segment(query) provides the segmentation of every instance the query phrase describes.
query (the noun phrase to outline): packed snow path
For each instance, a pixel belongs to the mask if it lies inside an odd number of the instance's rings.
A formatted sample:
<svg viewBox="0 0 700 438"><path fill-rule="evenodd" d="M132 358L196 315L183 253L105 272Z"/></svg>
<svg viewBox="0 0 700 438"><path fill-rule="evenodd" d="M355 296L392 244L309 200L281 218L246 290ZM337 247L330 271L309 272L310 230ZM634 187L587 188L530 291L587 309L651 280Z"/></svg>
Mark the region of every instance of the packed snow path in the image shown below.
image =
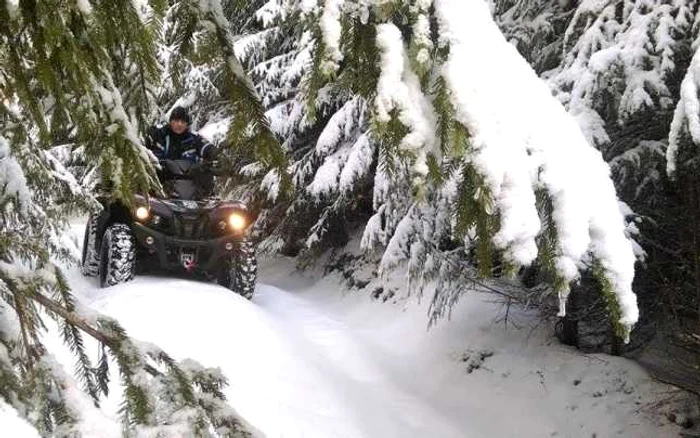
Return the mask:
<svg viewBox="0 0 700 438"><path fill-rule="evenodd" d="M154 343L176 358L192 358L207 366L220 366L230 383L226 393L233 407L265 436L334 438L351 437L572 437L609 436L650 437L676 435L677 431L666 422L654 403L668 394L668 387L653 382L635 363L619 358L582 354L555 343L548 328L534 328L536 317L510 309L508 328L499 320L504 307L487 301L493 298L467 294L454 311L452 319L426 332L426 306L407 299L384 303L371 298L367 292L344 292L338 276L296 275L291 261L278 259L261 264L262 280L251 303L217 285L172 278L138 277L134 282L99 290L94 279L84 279L75 267L67 272L75 295L92 308L117 318L133 338ZM121 392L113 381L111 395L102 408L108 416L115 416ZM71 370L73 359L67 351L58 358ZM56 349L61 342L48 336L47 342Z"/></svg>
<svg viewBox="0 0 700 438"><path fill-rule="evenodd" d="M241 415L269 436L365 437L461 436L459 429L433 407L394 382L389 370L375 363L371 354L354 338L351 330L342 323L326 316L304 299L272 286L260 285L252 303L219 287L182 280L162 278L138 278L134 283L103 290L92 290L81 280L74 278L74 285L87 286L84 296L92 307L117 318L133 337L155 343L177 358L191 357L208 366L220 366L230 381L229 400Z"/></svg>

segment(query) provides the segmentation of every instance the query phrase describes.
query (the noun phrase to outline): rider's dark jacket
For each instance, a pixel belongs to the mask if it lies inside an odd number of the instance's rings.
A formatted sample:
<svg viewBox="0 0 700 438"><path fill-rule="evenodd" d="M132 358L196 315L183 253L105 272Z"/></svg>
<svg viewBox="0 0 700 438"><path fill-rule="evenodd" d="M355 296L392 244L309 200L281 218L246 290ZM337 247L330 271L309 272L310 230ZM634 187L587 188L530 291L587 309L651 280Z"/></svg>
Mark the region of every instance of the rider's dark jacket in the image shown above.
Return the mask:
<svg viewBox="0 0 700 438"><path fill-rule="evenodd" d="M213 160L216 156L216 148L205 140L200 136L188 130L181 134L175 134L168 125L160 127L153 126L149 128L146 138L146 145L154 154L158 159L187 160L194 162L207 161Z"/></svg>

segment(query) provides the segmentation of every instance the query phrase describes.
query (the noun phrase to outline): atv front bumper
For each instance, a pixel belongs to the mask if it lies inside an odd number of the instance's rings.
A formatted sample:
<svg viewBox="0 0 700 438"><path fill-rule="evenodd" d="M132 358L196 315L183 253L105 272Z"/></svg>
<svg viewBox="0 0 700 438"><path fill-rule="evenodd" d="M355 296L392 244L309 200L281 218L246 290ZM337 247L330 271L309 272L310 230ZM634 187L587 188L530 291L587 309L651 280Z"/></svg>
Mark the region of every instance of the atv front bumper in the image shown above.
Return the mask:
<svg viewBox="0 0 700 438"><path fill-rule="evenodd" d="M236 251L243 236L230 235L204 240L192 240L176 238L157 231L138 223L133 223L132 228L139 248L156 257L162 269L173 270L180 268L189 271L200 271L213 272Z"/></svg>

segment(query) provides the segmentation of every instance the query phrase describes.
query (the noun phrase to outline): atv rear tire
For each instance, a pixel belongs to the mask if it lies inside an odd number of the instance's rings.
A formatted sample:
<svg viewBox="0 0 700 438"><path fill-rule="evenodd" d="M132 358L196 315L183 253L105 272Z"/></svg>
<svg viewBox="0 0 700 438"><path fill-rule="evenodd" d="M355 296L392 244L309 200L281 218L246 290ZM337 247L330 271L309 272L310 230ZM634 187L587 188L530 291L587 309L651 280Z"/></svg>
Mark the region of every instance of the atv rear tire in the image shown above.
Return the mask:
<svg viewBox="0 0 700 438"><path fill-rule="evenodd" d="M257 262L253 243L247 239L243 239L239 244L238 250L234 256L232 256L227 268L220 283L247 299L251 299L254 293L257 276Z"/></svg>
<svg viewBox="0 0 700 438"><path fill-rule="evenodd" d="M97 221L97 216L93 215L90 215L86 225L82 250L81 269L82 274L87 277L94 277L98 275L99 271L99 260L96 243Z"/></svg>
<svg viewBox="0 0 700 438"><path fill-rule="evenodd" d="M108 227L103 236L100 248L99 271L100 286L104 288L126 282L132 280L135 272L136 250L134 237L130 229L127 225L120 223L115 223Z"/></svg>

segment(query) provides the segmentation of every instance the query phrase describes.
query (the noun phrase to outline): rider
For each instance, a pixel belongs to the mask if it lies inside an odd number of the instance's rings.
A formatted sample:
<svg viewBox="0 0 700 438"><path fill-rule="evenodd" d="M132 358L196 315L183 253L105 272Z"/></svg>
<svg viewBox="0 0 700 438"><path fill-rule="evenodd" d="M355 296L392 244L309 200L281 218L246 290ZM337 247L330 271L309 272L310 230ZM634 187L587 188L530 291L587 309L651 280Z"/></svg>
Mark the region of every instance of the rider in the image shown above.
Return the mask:
<svg viewBox="0 0 700 438"><path fill-rule="evenodd" d="M187 160L196 163L202 160L206 161L210 161L214 159L216 155L216 148L196 133L191 132L189 128L190 122L190 117L187 111L184 107L179 106L172 109L169 119L169 123L159 128L155 126L149 128L146 140L146 145L154 154L159 159L182 160Z"/></svg>
<svg viewBox="0 0 700 438"><path fill-rule="evenodd" d="M216 159L218 153L217 148L202 137L189 129L191 119L186 109L181 106L177 106L171 112L168 124L161 127L151 126L147 132L146 145L159 160L185 160L196 164L202 162L210 163ZM211 193L213 186L213 176L202 168L196 167L189 170L198 190L199 196L203 197Z"/></svg>

